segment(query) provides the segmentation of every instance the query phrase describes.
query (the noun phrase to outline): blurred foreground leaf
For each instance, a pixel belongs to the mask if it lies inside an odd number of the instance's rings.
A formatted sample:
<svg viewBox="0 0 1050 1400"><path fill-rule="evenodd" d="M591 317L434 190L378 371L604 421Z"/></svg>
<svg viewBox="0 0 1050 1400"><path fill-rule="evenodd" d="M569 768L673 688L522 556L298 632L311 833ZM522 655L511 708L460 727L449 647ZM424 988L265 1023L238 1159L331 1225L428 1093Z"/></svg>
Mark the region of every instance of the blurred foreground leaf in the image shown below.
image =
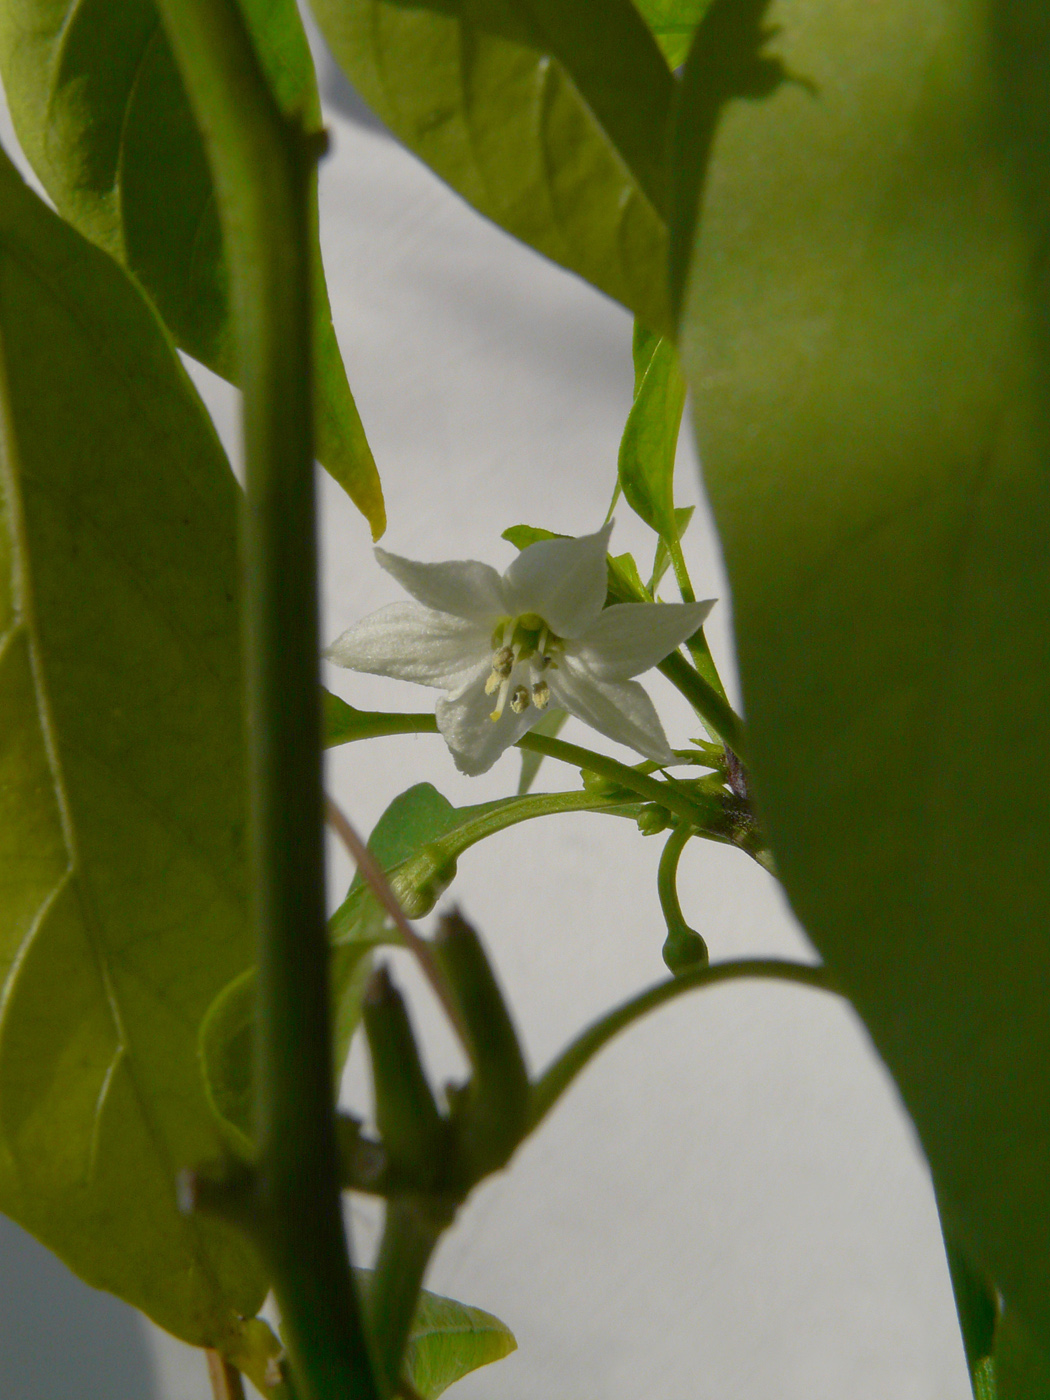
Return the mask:
<svg viewBox="0 0 1050 1400"><path fill-rule="evenodd" d="M714 0L689 61L678 141L684 157L681 228L694 226L687 193L700 198L696 240L690 234L683 343L702 461L730 576L756 794L793 907L858 1010L895 1078L931 1161L947 1229L1046 1355L1050 1350L1050 695L1050 304L1048 300L1050 9L1008 0L884 0L873 7L834 0Z"/></svg>
<svg viewBox="0 0 1050 1400"><path fill-rule="evenodd" d="M203 408L146 300L114 263L51 214L0 155L0 909L0 1205L93 1285L112 1290L188 1341L231 1352L267 1290L258 1262L242 1236L213 1221L179 1214L175 1174L219 1155L221 1145L203 1091L196 1051L197 1026L215 994L251 959L243 849L244 803L236 545L237 487Z"/></svg>

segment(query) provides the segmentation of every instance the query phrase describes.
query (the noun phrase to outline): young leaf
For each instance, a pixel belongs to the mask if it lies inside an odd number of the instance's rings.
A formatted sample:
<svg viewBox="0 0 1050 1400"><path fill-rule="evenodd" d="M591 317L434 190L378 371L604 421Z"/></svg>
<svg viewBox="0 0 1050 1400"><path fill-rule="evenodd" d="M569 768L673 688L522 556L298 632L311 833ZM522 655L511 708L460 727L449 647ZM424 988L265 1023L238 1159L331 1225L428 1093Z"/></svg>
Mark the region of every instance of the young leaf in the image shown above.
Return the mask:
<svg viewBox="0 0 1050 1400"><path fill-rule="evenodd" d="M663 332L670 328L666 283L666 139L674 80L650 32L629 0L424 0L409 7L398 0L313 0L312 8L334 54L361 95L400 138L472 205L512 234L632 309L642 322Z"/></svg>
<svg viewBox="0 0 1050 1400"><path fill-rule="evenodd" d="M661 339L653 348L637 388L620 445L618 461L619 480L625 498L633 510L664 540L677 540L673 499L673 479L677 444L686 389L679 367L677 351L669 340Z"/></svg>
<svg viewBox="0 0 1050 1400"><path fill-rule="evenodd" d="M686 67L682 116L683 187L702 194L692 242L683 341L703 465L729 568L756 794L793 907L867 1024L913 1116L958 1239L1044 1353L1050 1355L1050 936L1050 666L1048 662L1050 495L1050 352L1045 255L1050 229L1044 175L1050 66L1050 13L1042 6L972 0L886 0L875 7L780 0L768 8L748 0L714 0ZM721 119L713 122L708 77L723 73ZM754 101L757 75L788 74ZM998 759L991 774L982 755L992 734Z"/></svg>
<svg viewBox="0 0 1050 1400"><path fill-rule="evenodd" d="M540 541L558 538L569 538L541 527L534 527L524 524L509 527L502 532L501 537L511 543L520 550Z"/></svg>
<svg viewBox="0 0 1050 1400"><path fill-rule="evenodd" d="M653 34L671 70L678 69L685 61L696 29L711 0L633 0Z"/></svg>
<svg viewBox="0 0 1050 1400"><path fill-rule="evenodd" d="M236 545L237 489L211 424L152 310L124 272L50 212L0 155L0 712L0 978L0 1205L93 1285L114 1291L184 1339L231 1353L266 1292L265 1276L245 1239L215 1221L179 1214L175 1174L218 1157L222 1146L203 1092L196 1053L196 1027L215 993L251 960L243 850L244 803Z"/></svg>
<svg viewBox="0 0 1050 1400"><path fill-rule="evenodd" d="M494 1316L480 1309L422 1290L411 1331L405 1359L405 1371L414 1389L423 1400L434 1400L450 1386L477 1368L504 1358L518 1348L516 1340L508 1328ZM360 1291L367 1298L372 1276L369 1270L356 1269L355 1274Z"/></svg>
<svg viewBox="0 0 1050 1400"><path fill-rule="evenodd" d="M181 348L227 379L236 380L226 269L214 189L203 147L152 0L122 0L117 4L86 4L78 0L21 0L20 4L0 6L0 68L14 124L24 152L61 214L85 235L123 263L145 287ZM335 340L318 247L315 251L317 286L315 341L317 387L316 422L319 456L367 517L377 538L385 524L381 487ZM263 63L285 111L300 113L310 128L319 128L320 110L311 56L294 0L243 0Z"/></svg>

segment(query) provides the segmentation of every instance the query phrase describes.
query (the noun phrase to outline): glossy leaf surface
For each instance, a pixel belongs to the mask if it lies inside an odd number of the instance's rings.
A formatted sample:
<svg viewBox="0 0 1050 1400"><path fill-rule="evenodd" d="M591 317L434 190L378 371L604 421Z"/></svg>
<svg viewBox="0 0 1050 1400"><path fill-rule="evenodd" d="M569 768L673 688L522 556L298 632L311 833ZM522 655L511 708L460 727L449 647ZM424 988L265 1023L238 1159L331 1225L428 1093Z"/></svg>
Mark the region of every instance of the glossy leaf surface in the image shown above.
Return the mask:
<svg viewBox="0 0 1050 1400"><path fill-rule="evenodd" d="M222 1148L203 1092L196 1052L197 1023L219 989L251 960L243 852L244 803L236 558L237 488L208 418L149 305L121 270L50 212L0 156L0 438L3 500L0 521L0 1007L0 1205L91 1283L117 1293L187 1340L237 1352L243 1324L265 1296L265 1280L244 1239L212 1221L180 1215L174 1190L178 1170L214 1160Z"/></svg>
<svg viewBox="0 0 1050 1400"><path fill-rule="evenodd" d="M631 308L644 323L661 331L670 329L666 285L667 126L675 82L654 40L629 0L340 0L313 0L312 8L335 55L358 92L399 138L483 214L523 241Z"/></svg>
<svg viewBox="0 0 1050 1400"><path fill-rule="evenodd" d="M690 158L683 189L701 195L697 238L691 241L683 343L703 466L730 574L757 798L793 906L857 1008L899 1085L931 1162L948 1228L1044 1351L1050 1351L1050 783L1050 554L1050 346L1048 306L1050 13L1045 6L994 0L775 0L714 0L688 63L679 150Z"/></svg>
<svg viewBox="0 0 1050 1400"><path fill-rule="evenodd" d="M215 194L204 150L152 0L15 0L0 7L0 68L14 124L25 153L60 213L84 234L124 264L149 293L180 347L226 379L237 380L225 262ZM332 325L318 247L316 253L318 300L316 324L318 454L380 535L385 520L378 476L348 384ZM308 127L319 126L320 112L312 61L294 0L244 0L262 60L285 111L301 113Z"/></svg>

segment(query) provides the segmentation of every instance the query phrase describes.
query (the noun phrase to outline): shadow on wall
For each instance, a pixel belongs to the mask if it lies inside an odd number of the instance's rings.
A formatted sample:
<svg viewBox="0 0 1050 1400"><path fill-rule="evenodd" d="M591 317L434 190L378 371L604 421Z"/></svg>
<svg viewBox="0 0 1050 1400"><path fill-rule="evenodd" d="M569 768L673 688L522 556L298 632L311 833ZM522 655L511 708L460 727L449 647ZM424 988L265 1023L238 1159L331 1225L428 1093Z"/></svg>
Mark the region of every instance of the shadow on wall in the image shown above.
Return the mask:
<svg viewBox="0 0 1050 1400"><path fill-rule="evenodd" d="M54 1256L13 1223L0 1216L0 1395L3 1400L152 1400L155 1394L155 1377L144 1328L136 1313L111 1295L99 1292L82 1283Z"/></svg>

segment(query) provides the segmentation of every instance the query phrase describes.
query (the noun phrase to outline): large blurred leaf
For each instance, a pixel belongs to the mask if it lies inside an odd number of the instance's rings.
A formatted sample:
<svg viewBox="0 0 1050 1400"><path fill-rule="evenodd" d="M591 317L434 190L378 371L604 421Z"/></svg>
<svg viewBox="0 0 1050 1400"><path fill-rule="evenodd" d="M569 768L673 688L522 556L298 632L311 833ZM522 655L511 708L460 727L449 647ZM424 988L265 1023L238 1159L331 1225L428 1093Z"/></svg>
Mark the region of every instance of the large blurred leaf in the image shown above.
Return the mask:
<svg viewBox="0 0 1050 1400"><path fill-rule="evenodd" d="M1050 232L1050 7L1007 0L776 0L765 13L767 49L788 75L764 101L745 96L762 70L762 8L751 0L715 0L687 66L680 149L698 157L712 132L710 166L684 171L703 199L691 259L683 339L703 465L729 568L757 796L793 906L860 1012L896 1079L930 1159L950 1231L1044 1350L1050 1350L1050 1013L1050 325L1046 269ZM707 74L726 74L717 126Z"/></svg>
<svg viewBox="0 0 1050 1400"><path fill-rule="evenodd" d="M499 1319L480 1309L422 1290L409 1338L404 1369L416 1392L425 1400L434 1400L451 1385L477 1368L504 1358L516 1349L517 1343L512 1333ZM366 1296L371 1282L370 1271L355 1270L359 1287Z"/></svg>
<svg viewBox="0 0 1050 1400"><path fill-rule="evenodd" d="M28 159L63 217L136 274L182 348L225 378L237 380L225 265L215 194L203 147L152 0L13 0L0 6L0 66L14 125ZM377 537L385 522L380 485L336 342L317 248L317 428L319 456L369 520ZM310 127L319 126L320 112L312 61L294 0L242 0L262 59L284 110L301 113Z"/></svg>
<svg viewBox="0 0 1050 1400"><path fill-rule="evenodd" d="M175 1198L176 1172L216 1157L221 1146L203 1091L196 1054L197 1023L216 993L250 958L243 851L244 804L236 559L236 485L204 411L149 306L115 264L52 215L0 155L0 716L0 1205L94 1285L111 1289L187 1340L238 1352L242 1323L262 1302L266 1282L243 1238L213 1221L180 1215Z"/></svg>
<svg viewBox="0 0 1050 1400"><path fill-rule="evenodd" d="M675 83L650 32L629 0L312 0L312 8L334 53L361 96L411 149L481 212L537 250L580 275L633 310L642 321L660 331L670 329L666 286L667 124Z"/></svg>

